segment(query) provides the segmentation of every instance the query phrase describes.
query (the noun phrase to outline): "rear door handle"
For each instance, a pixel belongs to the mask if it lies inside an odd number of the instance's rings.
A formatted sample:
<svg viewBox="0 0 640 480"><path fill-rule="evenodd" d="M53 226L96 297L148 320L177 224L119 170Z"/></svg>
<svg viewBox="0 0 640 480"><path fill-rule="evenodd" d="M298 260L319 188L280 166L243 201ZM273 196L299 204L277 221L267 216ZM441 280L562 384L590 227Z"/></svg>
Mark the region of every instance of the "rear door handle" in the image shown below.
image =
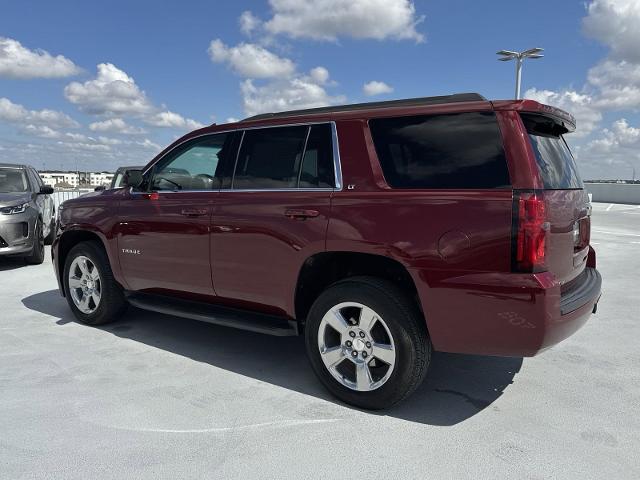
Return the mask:
<svg viewBox="0 0 640 480"><path fill-rule="evenodd" d="M291 219L303 220L307 218L311 218L319 216L319 212L317 210L303 209L289 209L285 211L285 216Z"/></svg>
<svg viewBox="0 0 640 480"><path fill-rule="evenodd" d="M202 216L207 215L208 211L207 209L182 209L181 214L185 216L194 217Z"/></svg>

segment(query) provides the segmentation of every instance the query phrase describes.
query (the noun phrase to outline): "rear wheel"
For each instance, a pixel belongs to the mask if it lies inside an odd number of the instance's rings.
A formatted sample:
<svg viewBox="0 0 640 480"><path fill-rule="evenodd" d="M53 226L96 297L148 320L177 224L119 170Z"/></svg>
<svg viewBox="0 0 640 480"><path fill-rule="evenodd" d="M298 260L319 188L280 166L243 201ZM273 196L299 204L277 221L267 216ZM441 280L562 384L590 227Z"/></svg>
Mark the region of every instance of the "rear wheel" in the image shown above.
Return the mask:
<svg viewBox="0 0 640 480"><path fill-rule="evenodd" d="M324 385L338 398L350 404L367 409L387 408L410 395L421 383L425 376L430 360L431 348L424 320L406 294L390 282L372 277L355 277L334 284L322 293L314 303L308 316L305 333L307 352L314 370Z"/></svg>
<svg viewBox="0 0 640 480"><path fill-rule="evenodd" d="M34 228L33 246L31 251L29 255L24 258L27 264L35 265L42 264L45 258L45 241L43 233L43 228L41 220L37 219L35 223Z"/></svg>
<svg viewBox="0 0 640 480"><path fill-rule="evenodd" d="M65 293L68 303L77 319L81 322L90 325L98 325L117 320L126 310L127 304L121 287L115 280L106 254L102 246L94 242L82 242L72 248L66 258L63 279Z"/></svg>

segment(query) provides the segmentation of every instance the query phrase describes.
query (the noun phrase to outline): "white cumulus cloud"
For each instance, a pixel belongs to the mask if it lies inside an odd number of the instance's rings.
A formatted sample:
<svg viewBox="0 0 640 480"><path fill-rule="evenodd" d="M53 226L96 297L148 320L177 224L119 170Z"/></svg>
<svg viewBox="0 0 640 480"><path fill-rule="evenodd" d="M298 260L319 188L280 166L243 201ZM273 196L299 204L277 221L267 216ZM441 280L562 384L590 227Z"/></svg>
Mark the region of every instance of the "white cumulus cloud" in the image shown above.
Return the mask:
<svg viewBox="0 0 640 480"><path fill-rule="evenodd" d="M576 149L579 163L583 166L587 174L585 177L594 179L605 178L632 178L633 172L640 173L640 128L631 126L625 118L614 121L610 128L603 129L599 136Z"/></svg>
<svg viewBox="0 0 640 480"><path fill-rule="evenodd" d="M596 105L604 109L636 109L640 107L640 64L636 64L623 60L616 60L606 59L590 69L588 75L588 83L597 88L598 94L596 101ZM640 30L640 22L638 27Z"/></svg>
<svg viewBox="0 0 640 480"><path fill-rule="evenodd" d="M92 122L88 126L91 131L98 132L106 132L122 134L133 135L143 134L147 132L144 129L130 125L121 118L113 118L102 121Z"/></svg>
<svg viewBox="0 0 640 480"><path fill-rule="evenodd" d="M595 130L602 119L602 114L596 107L592 96L572 90L553 91L549 90L538 90L534 88L525 91L524 98L535 100L541 103L559 108L566 111L575 117L577 125L576 132L570 135L576 137L583 137L588 135Z"/></svg>
<svg viewBox="0 0 640 480"><path fill-rule="evenodd" d="M329 79L329 75L320 74L317 70L307 75L299 75L292 78L274 80L262 85L256 85L253 80L247 79L241 83L241 91L243 98L243 105L245 113L249 116L267 112L275 112L296 109L312 108L344 103L345 97L340 95L332 97L323 86Z"/></svg>
<svg viewBox="0 0 640 480"><path fill-rule="evenodd" d="M142 129L129 125L120 117L129 116L140 119L149 125L159 127L180 129L184 130L200 128L204 125L197 121L168 110L163 106L156 106L139 87L131 76L111 63L102 63L97 66L97 76L93 79L83 83L73 82L65 87L65 96L71 103L75 104L84 112L95 115L117 117L91 123L88 127L95 131L107 131L132 134L145 133Z"/></svg>
<svg viewBox="0 0 640 480"><path fill-rule="evenodd" d="M11 102L9 99L2 97L0 100L0 120L10 123L25 126L30 124L37 125L45 125L51 128L76 128L80 125L65 113L48 109L36 110L29 110L22 105Z"/></svg>
<svg viewBox="0 0 640 480"><path fill-rule="evenodd" d="M380 81L371 81L364 84L363 87L363 93L368 96L374 96L393 92L393 88L384 82Z"/></svg>
<svg viewBox="0 0 640 480"><path fill-rule="evenodd" d="M65 87L64 92L66 99L76 105L83 111L91 114L106 115L141 114L150 112L154 107L145 94L136 84L134 79L111 63L102 63L97 66L97 76L93 79L83 83L73 82Z"/></svg>
<svg viewBox="0 0 640 480"><path fill-rule="evenodd" d="M241 32L247 36L251 36L254 31L262 24L261 20L254 15L251 11L244 11L239 18L239 23Z"/></svg>
<svg viewBox="0 0 640 480"><path fill-rule="evenodd" d="M0 37L0 77L16 78L20 79L35 78L55 78L72 76L81 72L81 69L75 65L72 61L61 55L54 56L43 50L32 50L25 47L18 41L10 38Z"/></svg>
<svg viewBox="0 0 640 480"><path fill-rule="evenodd" d="M416 30L417 25L423 21L424 17L417 15L414 3L410 0L317 0L313 2L290 0L269 0L273 16L263 24L265 28L271 34L284 34L294 38L309 38L317 40L335 41L340 37L351 37L359 39L406 39L418 42L424 41L424 35Z"/></svg>
<svg viewBox="0 0 640 480"><path fill-rule="evenodd" d="M586 34L592 36L611 48L614 57L636 63L640 63L640 15L640 2L636 0L594 0L587 7L587 15L583 20L583 27Z"/></svg>
<svg viewBox="0 0 640 480"><path fill-rule="evenodd" d="M225 63L235 72L243 77L250 78L273 78L286 77L292 75L295 70L295 64L289 59L281 57L258 45L250 43L240 43L239 45L231 47L226 46L221 40L218 39L211 41L208 52L212 61L218 63Z"/></svg>
<svg viewBox="0 0 640 480"><path fill-rule="evenodd" d="M174 112L168 111L163 111L150 116L145 117L144 121L150 125L158 127L173 128L193 130L204 127L205 125L192 119L186 118Z"/></svg>

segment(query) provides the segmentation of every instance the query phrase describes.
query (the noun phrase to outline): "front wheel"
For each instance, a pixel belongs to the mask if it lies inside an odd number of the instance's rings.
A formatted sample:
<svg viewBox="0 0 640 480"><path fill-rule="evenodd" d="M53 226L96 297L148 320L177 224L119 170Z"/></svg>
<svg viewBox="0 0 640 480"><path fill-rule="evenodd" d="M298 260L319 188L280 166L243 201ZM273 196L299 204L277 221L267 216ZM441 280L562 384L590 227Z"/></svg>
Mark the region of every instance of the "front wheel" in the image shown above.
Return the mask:
<svg viewBox="0 0 640 480"><path fill-rule="evenodd" d="M73 247L66 258L63 276L63 281L66 298L69 305L77 319L84 324L93 325L104 324L118 319L125 311L127 304L122 288L115 280L105 250L96 242L89 241L80 243Z"/></svg>
<svg viewBox="0 0 640 480"><path fill-rule="evenodd" d="M34 225L33 242L33 246L31 252L25 258L26 263L32 265L38 265L43 263L45 258L45 238L44 238L42 222L38 218Z"/></svg>
<svg viewBox="0 0 640 480"><path fill-rule="evenodd" d="M308 315L305 332L307 353L316 374L329 391L344 402L366 409L380 409L389 407L410 395L423 381L430 361L431 347L424 320L414 304L404 292L390 282L373 277L355 277L336 283L323 292L314 303Z"/></svg>

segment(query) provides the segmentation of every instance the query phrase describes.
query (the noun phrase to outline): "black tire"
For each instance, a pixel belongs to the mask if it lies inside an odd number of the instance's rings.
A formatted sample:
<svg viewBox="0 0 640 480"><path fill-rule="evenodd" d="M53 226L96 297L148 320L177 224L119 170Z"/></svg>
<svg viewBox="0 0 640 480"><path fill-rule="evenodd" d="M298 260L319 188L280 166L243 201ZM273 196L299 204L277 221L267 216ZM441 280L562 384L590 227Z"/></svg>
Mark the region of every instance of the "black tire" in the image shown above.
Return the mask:
<svg viewBox="0 0 640 480"><path fill-rule="evenodd" d="M106 253L102 245L94 241L86 241L75 245L67 255L63 271L63 283L66 299L76 318L82 323L89 325L100 325L115 321L120 318L127 308L127 303L122 288L114 278ZM100 277L101 297L96 309L91 314L85 314L76 306L72 297L69 285L69 272L74 259L79 256L86 256L98 270Z"/></svg>
<svg viewBox="0 0 640 480"><path fill-rule="evenodd" d="M53 242L55 235L55 210L53 213L53 217L51 220L49 233L45 239L45 245L51 245Z"/></svg>
<svg viewBox="0 0 640 480"><path fill-rule="evenodd" d="M415 304L400 288L385 280L374 277L351 277L338 282L325 290L315 301L308 315L305 330L306 350L312 366L319 379L331 393L344 402L361 408L374 410L387 408L406 398L422 383L429 366L431 354L431 345L424 319ZM323 316L333 307L344 302L357 302L371 308L383 319L392 337L396 352L396 364L389 378L377 389L369 391L356 391L342 384L328 371L321 357L318 345L318 333Z"/></svg>
<svg viewBox="0 0 640 480"><path fill-rule="evenodd" d="M25 263L32 265L38 265L43 263L45 258L45 240L43 234L42 222L38 218L35 223L34 230L34 238L32 250L25 258Z"/></svg>

